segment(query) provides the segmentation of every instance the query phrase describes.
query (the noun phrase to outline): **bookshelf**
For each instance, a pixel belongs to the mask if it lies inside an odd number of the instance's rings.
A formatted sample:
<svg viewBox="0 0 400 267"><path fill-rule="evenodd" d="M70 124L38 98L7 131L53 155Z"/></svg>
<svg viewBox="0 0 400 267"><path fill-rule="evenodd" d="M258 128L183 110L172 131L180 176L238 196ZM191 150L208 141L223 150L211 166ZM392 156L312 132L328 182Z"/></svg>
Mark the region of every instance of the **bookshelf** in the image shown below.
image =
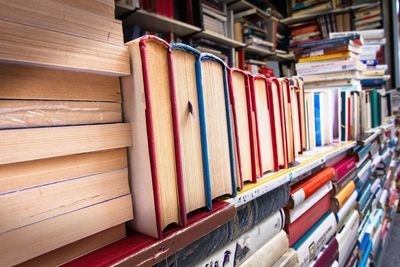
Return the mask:
<svg viewBox="0 0 400 267"><path fill-rule="evenodd" d="M200 28L187 23L182 22L178 20L174 19L141 9L136 9L131 12L123 21L125 26L129 26L138 25L145 29L151 29L152 31L165 32L171 32L181 37L201 32Z"/></svg>
<svg viewBox="0 0 400 267"><path fill-rule="evenodd" d="M231 46L233 48L240 48L245 46L245 44L241 42L236 41L233 39L229 38L217 33L208 30L204 30L194 34L196 37L208 39L217 43L222 44L227 46Z"/></svg>
<svg viewBox="0 0 400 267"><path fill-rule="evenodd" d="M314 13L301 16L284 18L280 20L280 22L288 25L301 22L315 18L316 18L322 15L331 14L337 14L344 13L350 11L369 7L374 6L374 3L365 3L367 4L362 4L354 5L342 8L336 8L332 10L328 11Z"/></svg>

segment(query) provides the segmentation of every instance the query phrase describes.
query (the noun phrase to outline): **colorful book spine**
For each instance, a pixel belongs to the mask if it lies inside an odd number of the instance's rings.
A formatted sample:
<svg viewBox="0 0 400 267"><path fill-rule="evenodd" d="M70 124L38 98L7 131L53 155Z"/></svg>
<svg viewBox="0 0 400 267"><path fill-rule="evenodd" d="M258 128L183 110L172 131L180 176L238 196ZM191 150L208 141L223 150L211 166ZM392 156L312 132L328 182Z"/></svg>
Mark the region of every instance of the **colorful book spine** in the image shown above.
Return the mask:
<svg viewBox="0 0 400 267"><path fill-rule="evenodd" d="M336 59L342 59L351 57L351 53L347 52L337 52L339 53L328 54L312 56L305 58L301 58L297 61L301 63L309 62L320 61Z"/></svg>
<svg viewBox="0 0 400 267"><path fill-rule="evenodd" d="M317 259L312 262L311 263L313 267L319 267L332 266L333 263L337 260L339 252L338 247L338 242L336 238L332 238L328 244L324 246L324 248L318 256Z"/></svg>
<svg viewBox="0 0 400 267"><path fill-rule="evenodd" d="M342 221L345 217L346 215L349 211L354 205L358 196L358 192L355 190L351 195L347 201L345 203L341 209L336 213L338 223Z"/></svg>
<svg viewBox="0 0 400 267"><path fill-rule="evenodd" d="M343 206L355 190L355 183L352 181L351 181L335 196L334 201L333 209L336 211L339 211Z"/></svg>
<svg viewBox="0 0 400 267"><path fill-rule="evenodd" d="M356 166L356 162L354 157L348 157L337 163L333 166L336 172L336 176L334 179L334 181L339 181L345 177L348 174L354 170L355 170Z"/></svg>
<svg viewBox="0 0 400 267"><path fill-rule="evenodd" d="M315 124L314 122L315 128L315 132L316 146L321 146L322 144L322 130L323 132L321 125L322 121L321 116L321 102L320 104L321 99L320 97L320 93L315 93L314 96L314 110Z"/></svg>

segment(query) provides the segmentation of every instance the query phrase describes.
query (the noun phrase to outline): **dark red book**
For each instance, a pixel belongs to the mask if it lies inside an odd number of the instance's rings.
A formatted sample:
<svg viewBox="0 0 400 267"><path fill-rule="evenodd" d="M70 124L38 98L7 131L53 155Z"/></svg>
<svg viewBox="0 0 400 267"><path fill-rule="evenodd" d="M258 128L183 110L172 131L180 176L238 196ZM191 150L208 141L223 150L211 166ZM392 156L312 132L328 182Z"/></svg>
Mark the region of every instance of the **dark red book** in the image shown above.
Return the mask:
<svg viewBox="0 0 400 267"><path fill-rule="evenodd" d="M319 25L317 24L313 24L315 25L309 25L305 27L297 28L291 31L291 36L294 36L308 33L315 32L319 31Z"/></svg>
<svg viewBox="0 0 400 267"><path fill-rule="evenodd" d="M331 203L330 198L330 194L328 193L307 211L297 219L293 222L287 225L285 229L288 235L289 239L289 246L291 246L297 241L326 213L330 208Z"/></svg>
<svg viewBox="0 0 400 267"><path fill-rule="evenodd" d="M354 157L348 157L344 159L332 166L335 169L336 173L336 178L335 176L332 180L336 182L337 182L344 178L345 177L356 168L356 158Z"/></svg>
<svg viewBox="0 0 400 267"><path fill-rule="evenodd" d="M338 252L339 254L338 247L338 243L336 239L337 238L333 238L327 245L324 250L320 253L313 266L316 267L320 267L331 266L338 258Z"/></svg>

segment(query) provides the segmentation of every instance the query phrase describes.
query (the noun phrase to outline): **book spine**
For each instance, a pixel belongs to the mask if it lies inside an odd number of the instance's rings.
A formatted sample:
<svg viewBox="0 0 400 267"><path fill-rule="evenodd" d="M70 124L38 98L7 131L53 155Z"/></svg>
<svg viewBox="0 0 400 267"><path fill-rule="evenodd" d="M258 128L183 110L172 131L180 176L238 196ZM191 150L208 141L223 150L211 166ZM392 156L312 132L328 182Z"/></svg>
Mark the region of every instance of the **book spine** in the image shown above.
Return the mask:
<svg viewBox="0 0 400 267"><path fill-rule="evenodd" d="M316 260L313 264L314 267L319 267L332 266L332 265L338 257L339 251L338 246L338 242L336 238L332 238L330 242L325 247Z"/></svg>
<svg viewBox="0 0 400 267"><path fill-rule="evenodd" d="M315 130L316 146L321 146L322 144L322 138L321 119L320 100L320 93L315 93L314 96L314 108L315 126Z"/></svg>
<svg viewBox="0 0 400 267"><path fill-rule="evenodd" d="M330 209L330 194L328 193L321 199L296 220L286 226L286 231L289 237L289 245L291 246L298 240L299 240L302 235L307 232L308 229L313 225Z"/></svg>
<svg viewBox="0 0 400 267"><path fill-rule="evenodd" d="M355 210L353 210L351 214L348 218L344 226L338 232L336 237L338 241L339 245L339 257L338 259L340 266L344 266L345 262L349 258L352 251L351 249L357 242L358 229L360 218L359 213Z"/></svg>
<svg viewBox="0 0 400 267"><path fill-rule="evenodd" d="M358 192L355 190L343 206L338 212L336 216L337 216L337 221L340 222L345 218L345 216L354 204L356 201L358 196Z"/></svg>
<svg viewBox="0 0 400 267"><path fill-rule="evenodd" d="M354 156L343 160L338 165L337 163L334 167L336 172L336 181L339 181L356 168L356 164Z"/></svg>
<svg viewBox="0 0 400 267"><path fill-rule="evenodd" d="M334 210L337 211L341 209L345 203L349 198L354 191L355 189L355 183L352 181L346 185L335 197Z"/></svg>
<svg viewBox="0 0 400 267"><path fill-rule="evenodd" d="M276 138L276 131L273 129L276 128L271 126L275 125L275 120L273 106L273 94L272 89L271 82L268 78L266 81L267 91L267 104L269 112L270 121L272 144L274 167L274 171L278 171L279 169L279 164L277 147Z"/></svg>

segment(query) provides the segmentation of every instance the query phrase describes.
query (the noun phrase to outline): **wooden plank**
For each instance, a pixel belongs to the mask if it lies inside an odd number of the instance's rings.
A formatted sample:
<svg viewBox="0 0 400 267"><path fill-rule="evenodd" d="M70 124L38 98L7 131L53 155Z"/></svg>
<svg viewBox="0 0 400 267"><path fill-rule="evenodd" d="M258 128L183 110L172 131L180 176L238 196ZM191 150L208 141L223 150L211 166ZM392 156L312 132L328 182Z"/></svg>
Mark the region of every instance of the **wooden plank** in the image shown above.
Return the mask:
<svg viewBox="0 0 400 267"><path fill-rule="evenodd" d="M112 124L81 126L53 127L24 129L12 130L0 130L0 164L5 164L33 160L97 151L118 148L126 147L131 145L131 131L129 123L120 123L116 124Z"/></svg>
<svg viewBox="0 0 400 267"><path fill-rule="evenodd" d="M50 0L29 0L31 1L17 0L10 1L4 0L0 0L0 17L4 20L21 24L72 35L122 46L124 43L121 22L114 19L111 19L88 12L84 9L71 6L63 3Z"/></svg>
<svg viewBox="0 0 400 267"><path fill-rule="evenodd" d="M61 0L52 0L55 2L59 2L68 5L76 7L80 9L84 9L95 14L106 17L107 18L115 18L115 7L114 2L113 0L109 0L108 3L102 3L101 1L93 0L84 0L86 1L78 0L67 0L69 1Z"/></svg>
<svg viewBox="0 0 400 267"><path fill-rule="evenodd" d="M20 228L15 230L0 234L0 250L3 254L0 258L0 266L9 266L18 264L53 250L71 243L117 225L129 220L133 218L132 209L131 196L128 195L72 212Z"/></svg>
<svg viewBox="0 0 400 267"><path fill-rule="evenodd" d="M123 46L115 45L84 38L61 33L38 28L32 26L0 20L0 61L4 62L19 63L50 67L71 70L118 76L129 75L129 61L127 48Z"/></svg>
<svg viewBox="0 0 400 267"><path fill-rule="evenodd" d="M125 169L99 174L67 180L35 187L23 190L0 194L0 214L8 214L0 220L0 233L2 233L16 229L57 216L93 205L118 197L129 194L128 173L127 168Z"/></svg>
<svg viewBox="0 0 400 267"><path fill-rule="evenodd" d="M74 101L33 101L27 100L23 101L19 100L0 100L0 129L27 128L35 127L52 126L80 125L91 124L114 123L122 122L122 109L120 103L96 102Z"/></svg>
<svg viewBox="0 0 400 267"><path fill-rule="evenodd" d="M72 243L25 262L16 266L21 267L35 267L39 266L44 267L49 267L58 266L79 257L119 240L125 237L126 233L124 224L121 224L114 227L110 228L98 233L83 239Z"/></svg>
<svg viewBox="0 0 400 267"><path fill-rule="evenodd" d="M106 101L115 102L121 102L121 93L118 77L113 77L93 74L34 67L29 67L10 64L0 64L0 98L7 99L23 99L52 100Z"/></svg>
<svg viewBox="0 0 400 267"><path fill-rule="evenodd" d="M111 150L67 156L44 159L10 164L0 165L0 194L13 191L25 189L33 187L75 178L97 174L127 168L127 153L126 149Z"/></svg>

